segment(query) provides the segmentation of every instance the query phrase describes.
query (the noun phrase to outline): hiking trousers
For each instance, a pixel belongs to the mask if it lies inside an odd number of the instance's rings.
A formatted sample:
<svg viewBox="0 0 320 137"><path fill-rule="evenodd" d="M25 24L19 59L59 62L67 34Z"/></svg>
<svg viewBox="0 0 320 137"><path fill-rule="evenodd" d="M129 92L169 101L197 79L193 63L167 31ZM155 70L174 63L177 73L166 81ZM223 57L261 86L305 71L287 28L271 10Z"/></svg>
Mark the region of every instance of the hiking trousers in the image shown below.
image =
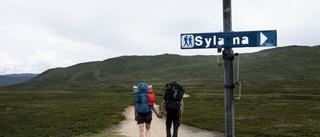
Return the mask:
<svg viewBox="0 0 320 137"><path fill-rule="evenodd" d="M171 128L172 122L173 124L173 135L172 137L177 137L178 135L178 129L180 125L180 113L178 112L167 112L166 123L166 125L167 137L171 137Z"/></svg>

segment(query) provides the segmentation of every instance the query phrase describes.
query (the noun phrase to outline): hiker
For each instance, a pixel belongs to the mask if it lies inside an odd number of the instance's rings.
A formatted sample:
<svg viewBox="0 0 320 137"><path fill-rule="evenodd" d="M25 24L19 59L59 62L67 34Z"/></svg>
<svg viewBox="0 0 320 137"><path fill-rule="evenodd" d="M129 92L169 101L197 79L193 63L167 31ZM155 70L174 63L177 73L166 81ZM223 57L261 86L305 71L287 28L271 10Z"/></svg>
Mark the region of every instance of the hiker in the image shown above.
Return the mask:
<svg viewBox="0 0 320 137"><path fill-rule="evenodd" d="M152 116L152 109L155 114L156 114L158 118L162 118L163 116L159 114L158 113L153 104L156 100L155 96L152 89L151 90L147 83L140 83L135 87L134 85L134 92L136 92L134 97L135 107L134 112L135 116L135 120L139 126L139 137L144 137L144 125L146 129L146 137L150 137L150 132Z"/></svg>
<svg viewBox="0 0 320 137"><path fill-rule="evenodd" d="M172 83L168 83L165 87L163 97L164 95L164 101L163 101L160 114L163 115L164 110L164 106L167 112L166 123L166 129L167 137L171 137L171 126L173 122L173 133L172 137L177 137L178 135L178 129L180 125L180 119L182 118L183 112L183 106L184 108L183 102L183 98L184 90L182 86L175 82Z"/></svg>

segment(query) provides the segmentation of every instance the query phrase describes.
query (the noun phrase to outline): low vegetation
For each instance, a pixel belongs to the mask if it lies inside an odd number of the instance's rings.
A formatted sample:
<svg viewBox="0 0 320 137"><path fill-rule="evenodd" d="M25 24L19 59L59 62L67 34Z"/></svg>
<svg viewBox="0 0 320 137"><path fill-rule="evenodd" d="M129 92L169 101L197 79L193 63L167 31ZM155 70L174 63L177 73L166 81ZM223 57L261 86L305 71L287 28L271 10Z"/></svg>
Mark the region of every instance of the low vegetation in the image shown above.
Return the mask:
<svg viewBox="0 0 320 137"><path fill-rule="evenodd" d="M0 137L39 136L59 136L63 137L97 133L103 129L113 124L117 124L126 117L120 114L124 111L124 108L132 104L132 95L131 90L119 88L111 88L107 89L28 89L0 89Z"/></svg>
<svg viewBox="0 0 320 137"><path fill-rule="evenodd" d="M117 124L125 118L121 114L125 107L132 105L133 101L132 85L136 85L141 82L145 82L154 86L154 91L157 97L157 104L161 103L162 90L165 83L175 81L184 86L191 97L185 99L185 112L181 123L209 130L224 132L224 101L223 76L223 67L217 67L216 56L183 56L166 54L157 56L126 56L110 59L100 62L92 62L80 64L66 68L59 68L46 71L30 81L18 85L0 89L0 137L23 136L76 136L89 135L97 133L113 124ZM320 103L320 83L320 46L308 47L291 46L261 51L256 53L240 55L240 80L243 86L241 100L234 100L235 132L237 136L319 136L320 126ZM233 95L237 96L237 85Z"/></svg>
<svg viewBox="0 0 320 137"><path fill-rule="evenodd" d="M320 103L319 105L320 97L320 88L282 88L278 89L274 88L264 88L244 88L243 93L240 100L234 100L235 132L237 136L290 136L294 137L309 136L320 136L319 132L320 128L320 118L318 115L320 111ZM195 89L188 92L192 96L185 99L185 114L182 123L208 130L223 132L225 131L224 98L224 94L223 90L206 89L200 90Z"/></svg>
<svg viewBox="0 0 320 137"><path fill-rule="evenodd" d="M121 114L127 106L132 105L133 92L131 88L108 88L104 89L59 89L55 90L51 89L0 89L0 136L61 136L75 136L96 134L113 124L117 124L125 118ZM320 118L318 115L320 111L320 98L319 87L299 88L252 88L244 87L241 99L234 101L235 113L235 130L237 136L319 136L320 124ZM185 109L182 123L199 128L215 131L224 132L224 97L223 88L219 87L215 88L190 88L186 87L190 97L185 99ZM155 88L155 92L157 97L157 104L161 103L162 88Z"/></svg>

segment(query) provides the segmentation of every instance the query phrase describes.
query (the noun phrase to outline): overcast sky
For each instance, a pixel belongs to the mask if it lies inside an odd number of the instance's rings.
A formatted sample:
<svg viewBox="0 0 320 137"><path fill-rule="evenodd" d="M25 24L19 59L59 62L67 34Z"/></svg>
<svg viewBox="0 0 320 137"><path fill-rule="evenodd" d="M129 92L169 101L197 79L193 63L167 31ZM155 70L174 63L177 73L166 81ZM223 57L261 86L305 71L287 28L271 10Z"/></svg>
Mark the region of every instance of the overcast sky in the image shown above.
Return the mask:
<svg viewBox="0 0 320 137"><path fill-rule="evenodd" d="M127 55L157 55L167 53L185 55L216 55L216 49L198 49L180 50L180 33L189 33L218 32L223 31L222 8L222 0L0 0L0 75L14 73L40 73L50 68L65 67L84 62L95 61L101 61L109 58ZM232 0L232 19L233 31L277 30L278 47L290 45L297 45L312 46L319 45L320 27L320 0ZM254 52L265 48L232 48L236 52Z"/></svg>

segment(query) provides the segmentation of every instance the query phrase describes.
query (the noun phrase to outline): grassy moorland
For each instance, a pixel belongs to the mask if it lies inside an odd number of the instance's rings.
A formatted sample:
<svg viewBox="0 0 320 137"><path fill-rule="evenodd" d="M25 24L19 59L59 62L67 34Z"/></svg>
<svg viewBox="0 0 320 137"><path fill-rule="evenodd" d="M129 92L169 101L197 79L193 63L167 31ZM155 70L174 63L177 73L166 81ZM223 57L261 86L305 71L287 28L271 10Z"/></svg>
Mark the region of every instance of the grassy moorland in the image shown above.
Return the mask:
<svg viewBox="0 0 320 137"><path fill-rule="evenodd" d="M216 56L183 56L166 54L157 56L126 56L110 59L104 61L84 63L69 67L52 69L27 82L0 90L0 136L76 136L96 133L112 124L116 124L125 118L121 114L125 107L132 104L132 86L142 82L154 85L159 105L161 101L162 89L166 82L176 81L185 87L187 92L191 97L185 99L185 111L182 123L209 130L224 132L224 91L222 87L223 83L223 68L216 65ZM308 47L291 46L266 50L255 53L240 55L240 80L243 84L241 100L235 100L235 132L237 136L319 136L320 126L320 104L320 85L320 46ZM234 92L237 97L237 86Z"/></svg>
<svg viewBox="0 0 320 137"><path fill-rule="evenodd" d="M319 115L320 109L320 87L308 88L262 88L243 88L241 99L234 101L235 121L235 132L237 136L291 136L295 137L308 136L320 136L319 132L320 130L320 119ZM185 114L182 123L208 130L224 132L225 128L224 123L224 91L220 89L201 89L203 90L193 89L187 93L192 97L184 99L185 107Z"/></svg>
<svg viewBox="0 0 320 137"><path fill-rule="evenodd" d="M97 133L112 124L117 124L126 117L121 114L125 107L129 106L132 102L131 90L119 88L110 88L106 89L0 89L0 137L39 136L59 136L63 137Z"/></svg>
<svg viewBox="0 0 320 137"><path fill-rule="evenodd" d="M95 134L108 127L113 124L116 124L125 118L121 114L125 107L132 104L132 89L128 88L115 88L97 89L0 89L0 136L10 137L15 136L75 136ZM235 100L235 130L237 136L319 136L320 124L320 119L318 115L320 111L320 88L253 88L244 87L241 100ZM188 93L191 97L184 99L185 105L185 110L182 123L204 129L215 131L224 132L224 101L223 88L219 87L213 88L190 88L186 87ZM160 104L162 91L160 88L154 88L158 99L156 103Z"/></svg>

